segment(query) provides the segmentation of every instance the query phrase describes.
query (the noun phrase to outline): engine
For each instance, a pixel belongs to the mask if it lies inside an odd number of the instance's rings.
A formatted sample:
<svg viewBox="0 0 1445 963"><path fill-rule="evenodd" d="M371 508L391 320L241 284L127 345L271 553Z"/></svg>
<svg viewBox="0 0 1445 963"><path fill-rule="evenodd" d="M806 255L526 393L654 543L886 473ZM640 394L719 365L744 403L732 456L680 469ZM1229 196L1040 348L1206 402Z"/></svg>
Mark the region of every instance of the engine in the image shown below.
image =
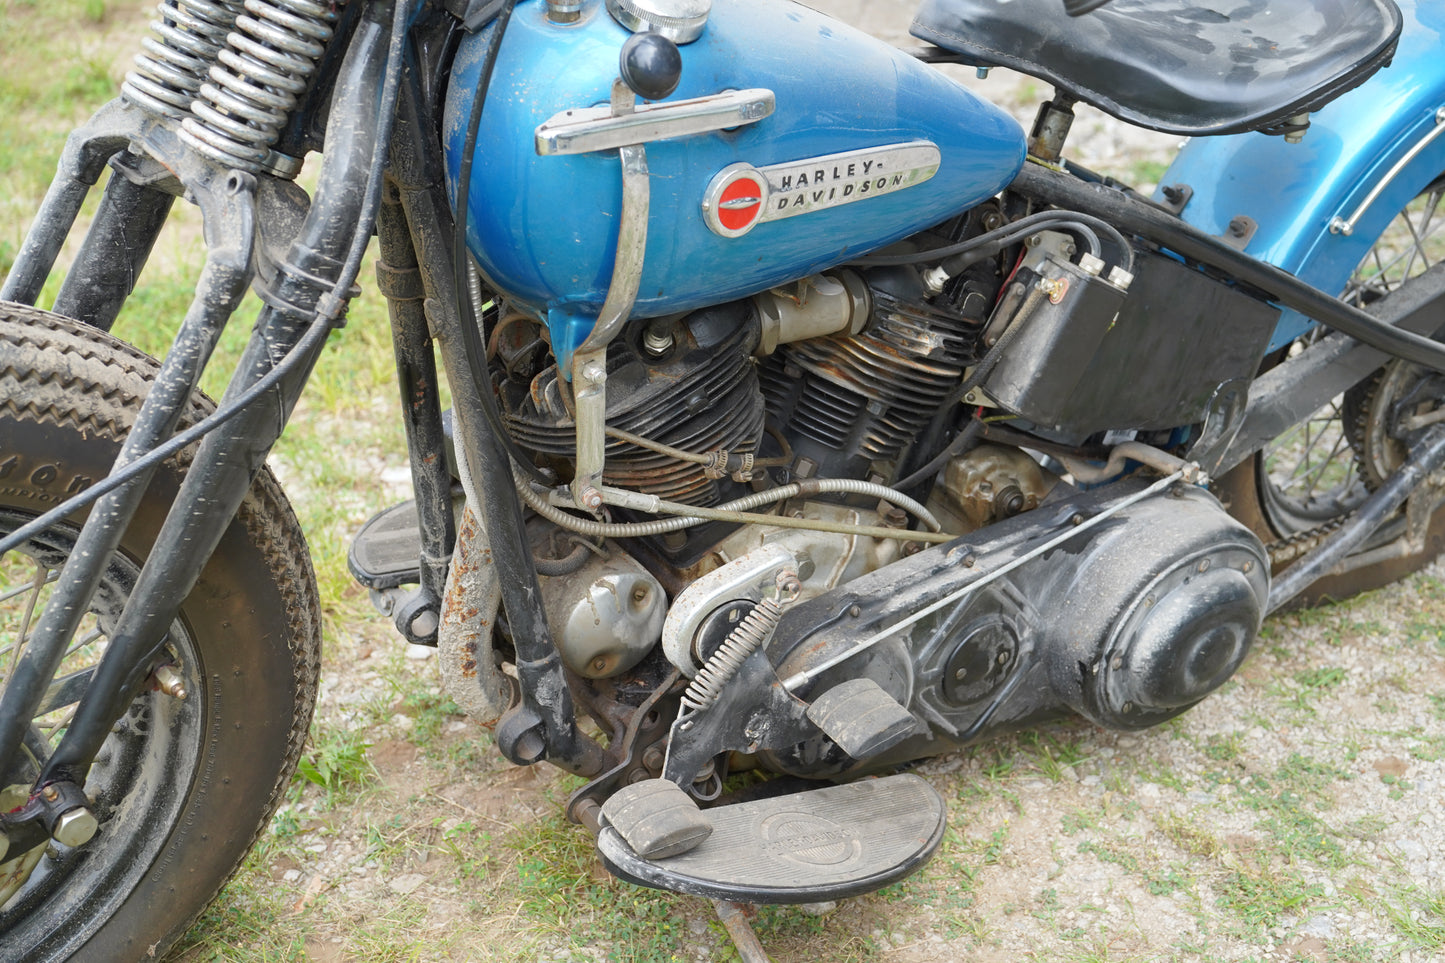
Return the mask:
<svg viewBox="0 0 1445 963"><path fill-rule="evenodd" d="M1099 248L1063 224L1015 231L1001 204L991 202L873 257L714 307L628 323L607 349L605 485L612 500L586 520L562 493L576 470L576 401L554 359L544 318L516 310L494 327L490 362L507 429L525 452L557 478L551 504L532 490L530 530L555 641L596 715L611 718L653 697L669 671L709 677L735 629L784 584L791 603L768 642L769 659L809 700L850 679L866 678L928 729L870 760L852 758L827 736L761 758L766 767L807 775L835 775L965 745L988 731L1070 711L1116 728L1137 728L1169 719L1224 683L1246 655L1263 616L1269 570L1261 543L1200 488L1147 490L1142 482L1096 466L1108 454L1099 420L1130 426L1111 401L1090 412L1085 362L1130 348L1110 332L1130 329L1125 273L1104 271ZM499 617L494 591L481 604L444 613L443 639L490 630ZM1149 254L1139 258L1146 288L1214 284ZM1169 430L1135 430L1134 452L1167 470ZM1180 396L1170 417L1198 419L1201 402ZM913 256L942 248L970 253L943 259ZM1185 393L1195 390L1186 371L1169 375ZM1028 366L1050 373L1049 385L1028 380ZM868 653L850 654L860 636L871 639Z"/></svg>

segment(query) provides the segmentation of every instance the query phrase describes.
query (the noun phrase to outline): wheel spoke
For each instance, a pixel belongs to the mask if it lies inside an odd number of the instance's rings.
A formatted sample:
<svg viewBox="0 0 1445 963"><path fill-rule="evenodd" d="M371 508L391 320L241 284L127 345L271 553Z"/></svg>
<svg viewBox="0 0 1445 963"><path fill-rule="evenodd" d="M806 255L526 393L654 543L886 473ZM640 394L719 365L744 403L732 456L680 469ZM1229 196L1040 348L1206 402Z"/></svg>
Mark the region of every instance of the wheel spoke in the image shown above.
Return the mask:
<svg viewBox="0 0 1445 963"><path fill-rule="evenodd" d="M5 603L27 592L34 591L34 587L32 583L27 583L14 588L0 593L0 603ZM47 569L48 574L45 580L47 584L56 580L59 576L59 571L56 569ZM36 568L41 568L38 564Z"/></svg>
<svg viewBox="0 0 1445 963"><path fill-rule="evenodd" d="M31 624L42 587L50 581L50 570L36 562L34 578L26 589L31 593L26 602L15 641L5 649L11 655L6 678L13 677L21 654L29 636ZM12 598L19 593L10 593L5 597Z"/></svg>
<svg viewBox="0 0 1445 963"><path fill-rule="evenodd" d="M1324 474L1335 462L1345 447L1346 440L1342 434L1337 439L1328 456L1320 461L1318 469L1308 483L1303 494L1306 500L1310 501L1310 496L1317 490L1319 483Z"/></svg>

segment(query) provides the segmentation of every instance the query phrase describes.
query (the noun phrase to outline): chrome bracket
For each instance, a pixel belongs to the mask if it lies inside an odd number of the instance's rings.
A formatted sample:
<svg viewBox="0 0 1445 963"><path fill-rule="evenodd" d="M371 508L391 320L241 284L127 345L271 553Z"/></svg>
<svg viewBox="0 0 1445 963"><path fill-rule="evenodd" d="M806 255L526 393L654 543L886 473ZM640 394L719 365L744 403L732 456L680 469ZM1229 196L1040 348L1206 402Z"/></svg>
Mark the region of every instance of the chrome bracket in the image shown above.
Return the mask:
<svg viewBox="0 0 1445 963"><path fill-rule="evenodd" d="M623 187L618 242L609 291L590 334L572 355L571 369L575 408L577 468L570 489L575 502L594 512L602 508L602 479L606 445L605 424L606 348L626 321L637 298L644 262L650 206L650 184L645 147L639 143L620 146ZM627 117L636 108L635 95L620 79L614 83L610 111L614 117Z"/></svg>

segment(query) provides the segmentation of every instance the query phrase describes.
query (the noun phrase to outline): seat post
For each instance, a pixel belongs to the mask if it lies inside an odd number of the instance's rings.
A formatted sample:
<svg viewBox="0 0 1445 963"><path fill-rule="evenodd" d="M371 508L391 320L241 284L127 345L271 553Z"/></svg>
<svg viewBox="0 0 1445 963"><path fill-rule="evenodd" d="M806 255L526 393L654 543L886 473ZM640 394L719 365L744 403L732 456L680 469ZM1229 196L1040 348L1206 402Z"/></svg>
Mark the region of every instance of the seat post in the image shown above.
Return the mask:
<svg viewBox="0 0 1445 963"><path fill-rule="evenodd" d="M1063 147L1075 117L1072 107L1077 103L1076 99L1056 88L1053 99L1040 104L1028 141L1028 151L1029 155L1049 163L1060 163Z"/></svg>

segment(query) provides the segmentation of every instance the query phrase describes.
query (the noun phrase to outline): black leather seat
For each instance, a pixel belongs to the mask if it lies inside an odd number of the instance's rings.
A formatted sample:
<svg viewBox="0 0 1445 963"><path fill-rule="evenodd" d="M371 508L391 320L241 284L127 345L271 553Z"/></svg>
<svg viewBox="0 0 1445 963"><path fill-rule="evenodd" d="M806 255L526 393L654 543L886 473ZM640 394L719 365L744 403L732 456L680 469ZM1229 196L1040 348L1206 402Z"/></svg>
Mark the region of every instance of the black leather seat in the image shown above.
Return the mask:
<svg viewBox="0 0 1445 963"><path fill-rule="evenodd" d="M1291 116L1316 109L1363 81L1390 60L1403 22L1393 0L1219 0L1215 3L1180 0L1117 0L1079 18L1065 16L1061 0L925 0L911 28L914 35L955 53L968 65L1011 68L1034 76L1131 124L1180 135L1226 134L1252 130L1281 130Z"/></svg>

